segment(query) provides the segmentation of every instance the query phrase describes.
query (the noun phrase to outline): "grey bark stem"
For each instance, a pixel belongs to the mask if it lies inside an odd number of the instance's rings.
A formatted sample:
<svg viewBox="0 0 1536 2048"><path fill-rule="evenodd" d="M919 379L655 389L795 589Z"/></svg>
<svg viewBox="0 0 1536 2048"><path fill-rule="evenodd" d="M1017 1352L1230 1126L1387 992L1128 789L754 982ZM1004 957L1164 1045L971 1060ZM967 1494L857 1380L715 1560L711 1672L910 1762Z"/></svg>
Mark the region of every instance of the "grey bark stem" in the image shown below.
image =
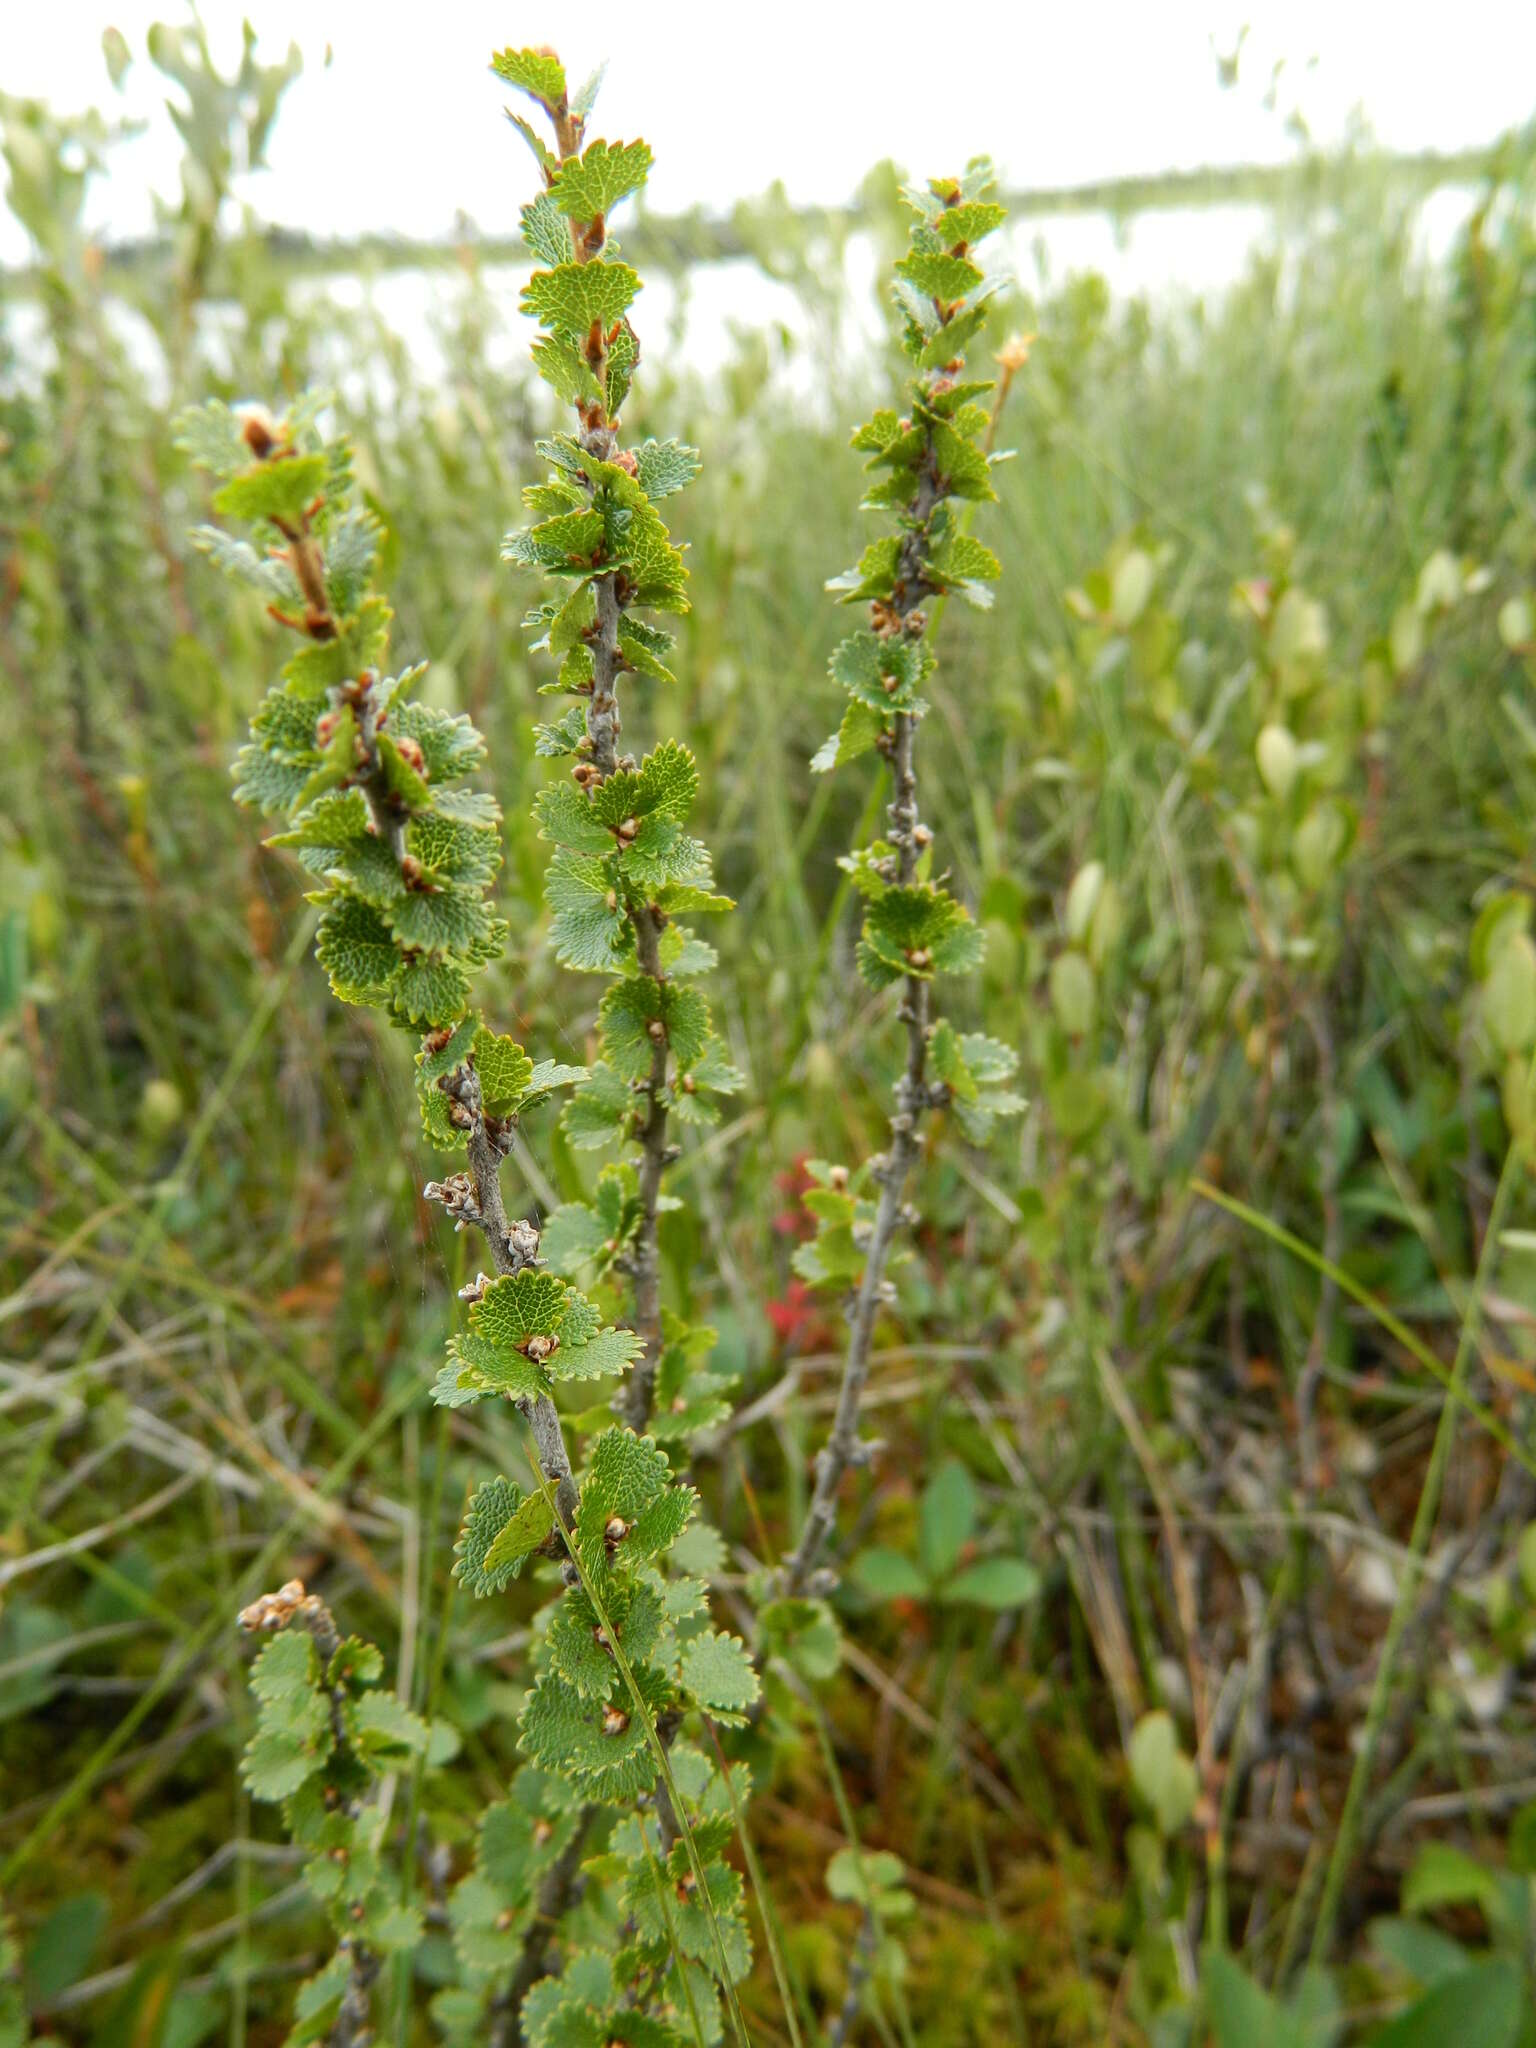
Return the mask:
<svg viewBox="0 0 1536 2048"><path fill-rule="evenodd" d="M366 759L362 788L375 831L386 840L397 866L404 861L407 850L406 836L407 816L394 801L386 783L378 751L378 713L371 688L365 687L358 698L358 734Z"/></svg>
<svg viewBox="0 0 1536 2048"><path fill-rule="evenodd" d="M599 576L593 585L596 610L596 629L592 644L594 671L592 690L586 709L586 728L592 746L591 759L603 780L612 775L617 764L617 741L621 726L616 691L620 660L618 634L619 608L616 575Z"/></svg>
<svg viewBox="0 0 1536 2048"><path fill-rule="evenodd" d="M619 1397L618 1411L631 1428L642 1433L649 1418L661 1348L660 1267L658 1225L660 1188L663 1171L674 1154L668 1143L668 1114L665 1097L668 1045L664 1034L655 1040L650 1072L643 1087L647 1101L646 1121L640 1139L642 1151L638 1185L640 1215L631 1262L635 1329L646 1345ZM659 982L664 978L659 951L663 920L646 907L634 919L640 972Z"/></svg>
<svg viewBox="0 0 1536 2048"><path fill-rule="evenodd" d="M537 1248L527 1249L528 1226L515 1230L509 1224L500 1185L501 1152L487 1127L478 1076L468 1064L442 1079L444 1089L468 1116L467 1151L478 1221L498 1275L514 1274L533 1261ZM558 1412L548 1395L519 1399L515 1404L530 1425L541 1470L553 1489L559 1519L568 1526L574 1516L578 1494Z"/></svg>
<svg viewBox="0 0 1536 2048"><path fill-rule="evenodd" d="M919 1117L927 1095L924 1079L927 1044L927 983L909 978L901 1012L908 1027L908 1060L897 1090L898 1109L891 1121L891 1146L876 1167L881 1193L853 1315L850 1338L831 1436L817 1459L813 1496L797 1547L780 1568L777 1591L792 1596L803 1590L836 1523L838 1493L844 1473L852 1466L867 1461L870 1452L859 1437L859 1411L869 1369L872 1340L884 1291L884 1276L891 1246L901 1221L905 1184L921 1148Z"/></svg>
<svg viewBox="0 0 1536 2048"><path fill-rule="evenodd" d="M899 1014L907 1029L907 1059L897 1086L889 1149L872 1167L881 1190L863 1272L853 1306L849 1342L831 1435L816 1460L813 1494L799 1541L776 1575L775 1591L791 1597L805 1590L836 1522L838 1494L845 1471L874 1455L859 1433L860 1405L869 1370L873 1335L886 1291L885 1272L894 1236L903 1219L905 1184L921 1150L921 1114L936 1098L926 1079L930 985L925 978L908 975ZM900 885L912 883L928 835L920 825L915 760L916 717L908 711L896 714L892 751L894 792L888 811ZM903 540L891 610L904 621L916 611L929 590L925 575L929 519L942 494L931 448L912 507L912 522Z"/></svg>

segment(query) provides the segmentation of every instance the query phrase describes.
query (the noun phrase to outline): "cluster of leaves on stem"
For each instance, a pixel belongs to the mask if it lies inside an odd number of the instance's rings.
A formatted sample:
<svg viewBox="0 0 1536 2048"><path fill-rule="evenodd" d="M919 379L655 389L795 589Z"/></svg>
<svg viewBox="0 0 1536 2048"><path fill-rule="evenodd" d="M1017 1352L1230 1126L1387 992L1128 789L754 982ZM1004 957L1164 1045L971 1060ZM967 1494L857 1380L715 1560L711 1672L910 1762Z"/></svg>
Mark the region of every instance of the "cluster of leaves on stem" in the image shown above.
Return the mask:
<svg viewBox="0 0 1536 2048"><path fill-rule="evenodd" d="M481 2038L493 2015L509 2015L527 2039L682 2040L680 2015L718 2037L720 2004L751 1960L739 1875L722 1857L742 1788L685 1738L689 1715L736 1722L759 1694L746 1646L709 1626L705 1586L676 1550L699 1505L662 1448L720 1420L726 1379L708 1369L715 1335L660 1310L657 1235L670 1128L711 1118L710 1097L739 1087L694 981L716 958L682 918L731 906L713 890L708 850L686 830L699 779L688 748L667 740L638 760L619 751L619 680L668 681L669 636L646 615L686 610L686 570L654 503L691 480L698 458L674 441L622 449L618 417L640 352L627 316L640 282L607 241L607 214L645 180L647 146L583 140L595 86L571 102L556 58L513 50L494 65L550 118L554 150L518 115L544 178L523 225L538 262L523 299L545 330L533 352L540 371L575 411L575 429L541 443L551 474L525 495L535 523L505 543L506 559L555 578L556 594L530 615L573 710L537 731L538 752L570 762L571 776L541 791L535 815L554 851L547 891L558 958L613 980L598 1009L602 1057L590 1071L535 1062L471 1006L471 983L506 937L488 897L500 860L499 814L491 799L462 785L484 750L469 722L410 700L420 669L384 676L390 609L373 584L378 534L356 498L346 444L323 439L312 402L280 421L211 405L186 420L182 444L220 480L213 509L251 528L250 540L207 526L195 538L225 568L257 589L299 644L255 716L237 771L239 800L288 817L278 837L317 881L318 955L342 1001L372 1005L422 1037L416 1069L426 1139L465 1162L427 1190L459 1224L483 1232L495 1270L466 1287L467 1325L452 1337L434 1397L449 1408L510 1399L532 1426L534 1486L495 1474L472 1493L456 1550L455 1574L474 1595L497 1595L535 1558L558 1568L562 1595L541 1617L521 1739L529 1765L481 1823L476 1858L449 1905L463 1982L436 2002L449 2038ZM590 1200L556 1210L543 1243L531 1222L507 1223L498 1172L520 1113L574 1080L566 1128L576 1148L613 1148ZM553 1398L558 1383L616 1377L632 1366L626 1418L593 1436L578 1480ZM534 1981L577 1868L612 1952L576 1957L558 1980ZM273 1645L319 1769L327 1737L300 1694L321 1684L311 1642ZM628 1328L603 1321L624 1277L633 1283ZM603 1305L570 1284L587 1274Z"/></svg>
<svg viewBox="0 0 1536 2048"><path fill-rule="evenodd" d="M629 315L642 281L620 257L609 226L614 209L643 188L652 157L646 143L586 140L595 84L570 99L559 62L545 52L506 50L494 60L497 75L528 96L553 133L553 148L523 114L512 116L532 151L543 185L521 214L524 237L537 265L521 298L542 331L532 350L536 369L572 416L571 429L538 442L549 473L523 494L533 522L505 539L504 560L543 572L552 587L524 622L558 669L546 692L575 699L563 717L537 728L538 752L568 764L569 777L542 789L534 809L541 836L555 847L545 886L556 956L568 968L615 978L598 1009L602 1057L577 1087L564 1122L573 1146L627 1153L603 1172L594 1201L566 1205L551 1220L545 1255L561 1272L632 1275L635 1324L646 1350L621 1406L628 1421L643 1428L653 1412L664 1343L673 1359L692 1353L686 1332L669 1341L660 1316L657 1228L676 1128L715 1120L714 1099L742 1085L712 1029L707 999L694 983L717 956L684 920L732 907L714 888L708 848L687 829L699 782L692 752L669 739L638 759L622 750L619 688L670 684L672 639L658 619L688 610L686 565L657 506L697 475L697 452L674 440L621 445L621 414L641 353ZM665 1390L675 1416L698 1407L682 1383Z"/></svg>
<svg viewBox="0 0 1536 2048"><path fill-rule="evenodd" d="M371 1988L386 1956L415 1949L425 1932L419 1908L401 1901L399 1874L382 1841L388 1817L375 1796L380 1779L427 1756L430 1727L380 1684L384 1662L378 1648L353 1636L342 1641L328 1609L296 1581L245 1610L240 1619L248 1630L272 1635L253 1666L250 1684L257 1703L257 1726L242 1759L241 1773L254 1798L281 1803L288 1835L308 1855L303 1874L310 1890L324 1904L337 1936L336 1952L298 1992L289 2048L320 2039L360 2040L368 2025Z"/></svg>
<svg viewBox="0 0 1536 2048"><path fill-rule="evenodd" d="M868 604L868 622L837 645L829 669L849 699L840 725L811 764L824 773L875 749L891 763L895 786L888 834L842 859L865 904L857 964L865 981L876 991L902 982L910 1052L899 1096L897 1137L910 1137L913 1118L926 1106L948 1106L968 1138L981 1144L1023 1104L1009 1086L1018 1062L1012 1047L932 1018L929 986L937 976L971 972L983 957L982 932L934 869L933 834L918 816L915 737L929 706L922 692L937 664L931 641L944 602L951 593L986 609L1000 566L994 553L967 530L970 507L995 499L990 450L993 380L968 375L964 355L987 321L990 287L973 251L1004 219L988 161L979 159L961 177L903 189L914 218L908 251L897 264L894 288L905 352L915 367L901 412L881 408L852 437L872 479L862 505L894 516L894 528L869 543L857 564L827 585L847 602ZM845 1289L858 1287L878 1236L878 1211L841 1169L816 1161L808 1204L818 1223L817 1236L796 1254L802 1279ZM899 1191L911 1159L899 1143L875 1178Z"/></svg>

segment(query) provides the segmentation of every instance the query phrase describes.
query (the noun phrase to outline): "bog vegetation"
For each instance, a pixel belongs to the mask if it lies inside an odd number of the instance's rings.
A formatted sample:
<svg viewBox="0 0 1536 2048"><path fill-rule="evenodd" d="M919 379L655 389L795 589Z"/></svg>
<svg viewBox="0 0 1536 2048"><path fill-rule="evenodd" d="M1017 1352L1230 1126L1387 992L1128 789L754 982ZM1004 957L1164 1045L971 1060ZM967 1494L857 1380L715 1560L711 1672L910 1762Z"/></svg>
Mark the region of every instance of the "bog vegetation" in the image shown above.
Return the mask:
<svg viewBox="0 0 1536 2048"><path fill-rule="evenodd" d="M498 54L527 251L517 310L470 249L429 278L441 368L427 373L377 314L311 292L241 209L299 57L221 74L196 26L106 53L162 72L186 157L153 248L107 264L82 225L116 128L0 96L8 200L35 252L0 326L0 1119L5 1214L0 1557L0 2041L532 2044L1110 2042L1288 2048L1536 2039L1536 1740L1529 1675L1536 1644L1536 966L1528 837L1536 771L1536 145L1514 137L1490 158L1449 262L1418 258L1411 186L1369 153L1301 165L1245 278L1210 306L1113 304L1099 280L1019 281L987 162L872 174L855 218L741 208L730 239L798 301L792 329L737 332L723 372L693 373L647 279L684 298L701 228L648 218L642 191L670 111L624 142L548 51ZM885 345L850 350L843 256L855 224L880 253Z"/></svg>

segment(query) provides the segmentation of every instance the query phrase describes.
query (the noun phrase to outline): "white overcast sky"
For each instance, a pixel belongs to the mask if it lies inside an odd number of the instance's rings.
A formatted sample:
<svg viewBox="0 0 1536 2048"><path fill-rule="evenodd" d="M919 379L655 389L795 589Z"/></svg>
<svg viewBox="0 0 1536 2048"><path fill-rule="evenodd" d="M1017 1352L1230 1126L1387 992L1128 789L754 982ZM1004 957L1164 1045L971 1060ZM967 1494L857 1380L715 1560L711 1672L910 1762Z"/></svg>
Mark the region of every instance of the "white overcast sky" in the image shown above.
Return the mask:
<svg viewBox="0 0 1536 2048"><path fill-rule="evenodd" d="M232 58L247 14L271 56L299 42L307 71L289 95L269 152L272 165L246 191L262 218L338 235L376 227L424 237L448 231L459 209L489 233L512 229L531 166L498 112L509 96L485 70L490 49L512 43L555 43L575 77L610 59L595 129L617 139L644 133L657 155L648 201L657 210L725 206L781 177L795 200L844 200L873 163L889 155L927 176L987 149L1013 185L1050 185L1206 163L1275 160L1290 149L1281 117L1298 105L1318 135L1336 137L1357 108L1387 146L1448 148L1489 139L1536 109L1536 5L1530 0L1460 0L1453 9L1418 0L1121 0L940 6L897 0L586 0L581 7L464 0L205 0L202 14L220 55ZM174 191L178 143L163 114L164 87L142 55L150 22L180 19L179 0L2 0L4 89L71 108L95 101L151 120L94 200L93 223L106 234L141 233L150 223L149 190ZM99 44L108 23L125 33L137 58L121 101L109 89ZM1245 21L1250 27L1237 90L1219 90L1213 50L1229 51ZM0 261L25 254L18 230L1 217ZM1278 115L1260 104L1275 62L1284 60Z"/></svg>

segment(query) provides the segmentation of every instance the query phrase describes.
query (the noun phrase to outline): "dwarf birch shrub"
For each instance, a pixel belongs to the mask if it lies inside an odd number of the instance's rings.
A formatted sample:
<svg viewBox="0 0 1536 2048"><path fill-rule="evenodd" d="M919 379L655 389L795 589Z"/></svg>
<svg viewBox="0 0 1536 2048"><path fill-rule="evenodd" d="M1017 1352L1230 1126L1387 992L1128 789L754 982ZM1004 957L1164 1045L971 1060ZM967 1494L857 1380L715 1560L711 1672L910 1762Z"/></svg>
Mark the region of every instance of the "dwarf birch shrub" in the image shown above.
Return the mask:
<svg viewBox="0 0 1536 2048"><path fill-rule="evenodd" d="M494 1599L524 1572L548 1571L555 1595L537 1618L520 1734L524 1768L480 1818L472 1862L445 1900L459 1980L436 1994L433 2016L449 2041L664 2043L746 2036L735 1987L752 1963L742 1878L725 1853L740 1830L751 1777L716 1738L754 1715L770 1655L802 1685L836 1668L837 1628L811 1581L852 1445L869 1346L924 1111L950 1104L973 1139L1012 1109L1010 1052L933 1017L931 978L976 964L977 928L937 874L917 807L914 750L937 607L951 589L982 603L997 560L963 529L962 506L991 498L987 380L964 378L962 354L987 317L987 292L969 249L1000 221L986 166L909 196L919 219L896 282L916 371L905 418L881 412L856 437L877 477L867 501L897 522L839 586L871 616L832 659L851 706L818 767L878 750L896 774L890 835L848 862L867 904L859 964L873 989L899 986L909 1049L887 1158L872 1165L873 1209L827 1169L804 1271L852 1294L853 1336L837 1426L806 1527L760 1615L758 1649L712 1624L706 1575L724 1556L684 1470L691 1441L729 1415L731 1376L713 1367L715 1334L662 1306L658 1232L680 1143L743 1084L715 1031L703 986L717 956L694 922L732 909L691 826L700 771L680 738L625 747L631 705L659 727L675 648L665 620L688 610L688 567L659 507L697 475L698 453L674 439L625 444L621 416L641 359L632 313L642 283L612 236L612 215L645 185L649 146L587 138L597 81L573 96L549 52L507 50L493 68L532 108L511 113L539 177L521 220L534 265L521 301L539 328L532 360L562 411L503 557L533 594L525 622L559 708L534 729L534 751L559 767L534 800L555 958L575 974L605 977L590 1067L534 1058L479 1006L475 986L508 937L492 899L502 848L496 801L474 785L485 747L471 724L414 696L425 663L392 669L377 525L356 490L350 451L312 398L280 417L213 404L185 419L181 443L217 484L197 546L261 595L293 647L238 759L236 799L284 821L272 839L313 877L317 957L341 1002L369 1007L413 1038L422 1138L445 1162L424 1193L486 1248L433 1391L444 1409L510 1402L526 1425L530 1480L492 1472L469 1495L453 1570L468 1595ZM243 1769L253 1794L279 1803L337 1933L336 1954L300 1992L293 2040L359 2041L373 2025L384 1958L418 1950L426 1928L389 1836L379 1779L432 1755L432 1731L380 1686L384 1663L296 1582L244 1612L249 1629L279 1632L255 1665L259 1720ZM500 1177L523 1116L558 1095L569 1147L606 1155L589 1196L537 1217L511 1215ZM856 1856L837 1893L880 1911ZM586 1405L580 1466L567 1449L571 1389ZM607 1384L616 1420L594 1428L589 1403ZM870 1967L864 1943L850 1973L850 2016Z"/></svg>
<svg viewBox="0 0 1536 2048"><path fill-rule="evenodd" d="M893 516L895 528L871 542L856 565L827 586L847 603L867 603L869 622L838 644L829 666L850 700L838 729L811 764L824 773L874 750L890 763L894 784L888 834L842 860L866 905L857 966L871 990L897 989L907 1048L886 1150L852 1179L846 1168L818 1161L810 1169L818 1185L806 1198L818 1232L795 1256L800 1277L849 1296L851 1333L833 1431L818 1460L814 1494L802 1534L778 1581L792 1595L809 1583L834 1522L839 1485L848 1466L866 1461L857 1425L877 1317L891 1297L886 1272L899 1228L913 1217L904 1194L923 1145L925 1111L951 1109L966 1136L979 1144L1024 1104L1008 1085L1018 1065L1015 1050L981 1034L961 1034L935 1011L935 978L974 970L982 961L983 934L934 867L934 833L920 818L915 740L929 705L921 692L937 664L931 639L949 594L986 608L1001 564L966 525L969 507L993 500L991 379L966 375L966 352L986 322L990 289L971 252L1004 221L989 162L976 160L962 178L906 188L902 195L915 218L894 284L906 355L915 367L902 414L884 407L856 431L852 445L868 455L865 508ZM1000 401L1018 358L1007 355Z"/></svg>

